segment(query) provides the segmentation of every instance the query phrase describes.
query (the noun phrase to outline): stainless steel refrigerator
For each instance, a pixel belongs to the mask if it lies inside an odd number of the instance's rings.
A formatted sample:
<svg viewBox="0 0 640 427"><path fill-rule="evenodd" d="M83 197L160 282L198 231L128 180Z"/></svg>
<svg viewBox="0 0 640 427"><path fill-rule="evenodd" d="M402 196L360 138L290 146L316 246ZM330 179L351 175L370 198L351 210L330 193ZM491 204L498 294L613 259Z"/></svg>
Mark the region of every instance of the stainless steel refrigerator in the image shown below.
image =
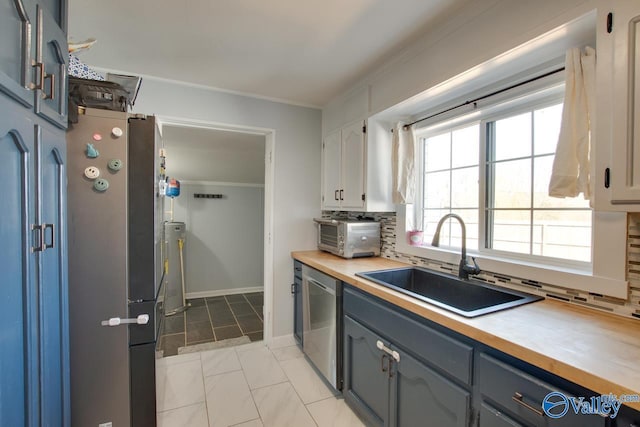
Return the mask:
<svg viewBox="0 0 640 427"><path fill-rule="evenodd" d="M136 116L105 110L87 109L79 117L78 123L71 126L67 134L68 172L70 350L71 378L71 413L73 426L155 426L155 344L160 320L155 311L162 269L158 266L162 205L157 195L158 159L156 147L156 129L154 116Z"/></svg>

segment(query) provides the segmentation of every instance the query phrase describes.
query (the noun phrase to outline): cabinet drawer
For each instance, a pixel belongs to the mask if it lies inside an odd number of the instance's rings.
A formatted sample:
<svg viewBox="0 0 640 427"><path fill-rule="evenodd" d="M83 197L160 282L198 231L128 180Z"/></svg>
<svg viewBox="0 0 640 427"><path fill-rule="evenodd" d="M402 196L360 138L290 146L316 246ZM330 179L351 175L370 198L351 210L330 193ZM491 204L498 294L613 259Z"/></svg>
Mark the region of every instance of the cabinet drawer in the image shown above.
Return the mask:
<svg viewBox="0 0 640 427"><path fill-rule="evenodd" d="M345 313L378 331L382 334L393 339L394 343L412 353L419 358L441 369L453 377L468 385L471 385L473 351L472 347L447 336L400 313L400 307L394 310L355 290L345 287L343 301Z"/></svg>
<svg viewBox="0 0 640 427"><path fill-rule="evenodd" d="M479 423L479 427L523 427L523 425L513 420L503 413L485 402L483 402L481 406Z"/></svg>
<svg viewBox="0 0 640 427"><path fill-rule="evenodd" d="M482 353L479 358L477 370L477 379L479 388L484 398L490 400L514 415L516 419L523 420L524 424L538 426L564 426L569 427L574 426L589 427L604 426L606 419L598 415L590 415L576 414L571 405L567 401L568 409L565 415L559 418L550 418L542 412L542 402L547 394L554 391L562 393L566 396L572 395L492 357ZM515 400L520 396L521 402ZM563 408L560 404L558 411ZM586 400L591 396L584 396ZM559 400L554 398L554 402Z"/></svg>

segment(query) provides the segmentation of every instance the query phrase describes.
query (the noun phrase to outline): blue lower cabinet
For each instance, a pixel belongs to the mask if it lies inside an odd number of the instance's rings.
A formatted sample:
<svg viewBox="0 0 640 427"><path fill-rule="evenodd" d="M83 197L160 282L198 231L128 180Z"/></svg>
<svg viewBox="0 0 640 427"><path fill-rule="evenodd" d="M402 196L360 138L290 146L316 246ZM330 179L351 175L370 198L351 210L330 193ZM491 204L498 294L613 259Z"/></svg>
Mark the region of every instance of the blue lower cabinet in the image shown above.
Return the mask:
<svg viewBox="0 0 640 427"><path fill-rule="evenodd" d="M24 114L23 107L0 95L0 160L0 180L3 184L3 216L0 225L0 268L2 275L0 282L0 300L3 308L0 313L0 426L69 426L69 385L67 297L66 210L65 132L41 120Z"/></svg>
<svg viewBox="0 0 640 427"><path fill-rule="evenodd" d="M391 397L393 418L391 426L435 426L464 427L469 425L471 414L471 394L467 391L404 352L398 351L399 360L392 365L392 386Z"/></svg>
<svg viewBox="0 0 640 427"><path fill-rule="evenodd" d="M599 395L578 385L421 318L403 309L350 286L344 286L344 399L370 426L401 427L426 426L475 427L640 427L640 413L624 406L614 418L594 414L576 413L574 402L591 402L591 398L600 399Z"/></svg>
<svg viewBox="0 0 640 427"><path fill-rule="evenodd" d="M343 393L345 399L370 426L389 426L389 419L390 395L389 356L377 349L377 342L383 339L348 316L344 316L344 378Z"/></svg>

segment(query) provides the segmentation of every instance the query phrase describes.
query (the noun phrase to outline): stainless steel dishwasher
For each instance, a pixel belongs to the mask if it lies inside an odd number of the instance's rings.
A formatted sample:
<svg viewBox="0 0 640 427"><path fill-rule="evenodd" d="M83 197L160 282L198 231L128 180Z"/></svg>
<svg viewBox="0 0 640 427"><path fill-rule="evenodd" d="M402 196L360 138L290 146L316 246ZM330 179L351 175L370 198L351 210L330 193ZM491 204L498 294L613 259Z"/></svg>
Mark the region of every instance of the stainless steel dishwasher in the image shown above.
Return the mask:
<svg viewBox="0 0 640 427"><path fill-rule="evenodd" d="M303 306L303 351L319 371L333 387L339 390L342 388L342 283L338 280L303 264L302 268L303 282L302 290Z"/></svg>

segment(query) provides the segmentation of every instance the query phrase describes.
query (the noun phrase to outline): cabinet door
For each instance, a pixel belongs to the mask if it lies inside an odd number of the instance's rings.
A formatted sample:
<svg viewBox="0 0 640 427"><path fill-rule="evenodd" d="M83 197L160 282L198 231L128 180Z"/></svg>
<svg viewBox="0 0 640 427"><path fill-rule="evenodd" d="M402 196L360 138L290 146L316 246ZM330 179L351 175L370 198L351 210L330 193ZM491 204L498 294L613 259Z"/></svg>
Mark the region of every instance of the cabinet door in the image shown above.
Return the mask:
<svg viewBox="0 0 640 427"><path fill-rule="evenodd" d="M36 255L31 248L39 245L36 233L30 229L35 222L35 211L33 201L34 137L32 121L24 117L23 108L5 97L0 95L0 156L2 163L0 170L0 181L3 187L2 196L3 209L0 230L0 268L2 275L0 282L0 366L0 426L35 426L39 424L37 412L38 407L37 294L35 275Z"/></svg>
<svg viewBox="0 0 640 427"><path fill-rule="evenodd" d="M390 390L388 374L388 356L376 347L376 342L382 339L371 331L349 317L344 315L344 383L343 392L345 400L372 426L387 426L389 421L389 402Z"/></svg>
<svg viewBox="0 0 640 427"><path fill-rule="evenodd" d="M48 126L36 126L37 144L40 164L39 171L39 197L41 213L39 222L43 225L44 250L39 253L40 261L39 283L40 307L41 418L43 426L70 426L69 400L68 329L68 320L66 254L66 186L65 153L66 147L65 132Z"/></svg>
<svg viewBox="0 0 640 427"><path fill-rule="evenodd" d="M640 204L640 3L635 1L618 0L610 2L613 19L613 108L612 136L611 199L614 204L627 203Z"/></svg>
<svg viewBox="0 0 640 427"><path fill-rule="evenodd" d="M36 112L41 116L62 129L67 129L67 98L66 93L68 58L68 48L65 34L58 24L56 20L48 10L38 4L37 11L37 33L38 37L36 57L41 68L37 68L40 74L36 76L38 88L35 93L36 107Z"/></svg>
<svg viewBox="0 0 640 427"><path fill-rule="evenodd" d="M29 0L0 0L0 90L27 107L33 107L33 93L31 89L32 77L32 70L31 61L33 53L32 48L32 42L35 30L35 8Z"/></svg>
<svg viewBox="0 0 640 427"><path fill-rule="evenodd" d="M341 204L343 208L364 208L364 168L364 151L365 136L362 123L358 122L346 127L342 129L342 185Z"/></svg>
<svg viewBox="0 0 640 427"><path fill-rule="evenodd" d="M327 136L324 141L323 146L323 156L322 163L323 167L322 174L323 181L322 196L322 209L334 209L340 207L341 173L342 156L341 147L341 133L338 131Z"/></svg>
<svg viewBox="0 0 640 427"><path fill-rule="evenodd" d="M392 427L433 426L464 427L469 425L471 409L471 398L470 393L456 385L451 381L440 375L428 367L405 353L400 352L400 360L394 364L391 397L393 418L391 423Z"/></svg>
<svg viewBox="0 0 640 427"><path fill-rule="evenodd" d="M523 425L511 419L507 415L500 411L494 408L485 402L483 402L481 406L478 427L523 427Z"/></svg>

